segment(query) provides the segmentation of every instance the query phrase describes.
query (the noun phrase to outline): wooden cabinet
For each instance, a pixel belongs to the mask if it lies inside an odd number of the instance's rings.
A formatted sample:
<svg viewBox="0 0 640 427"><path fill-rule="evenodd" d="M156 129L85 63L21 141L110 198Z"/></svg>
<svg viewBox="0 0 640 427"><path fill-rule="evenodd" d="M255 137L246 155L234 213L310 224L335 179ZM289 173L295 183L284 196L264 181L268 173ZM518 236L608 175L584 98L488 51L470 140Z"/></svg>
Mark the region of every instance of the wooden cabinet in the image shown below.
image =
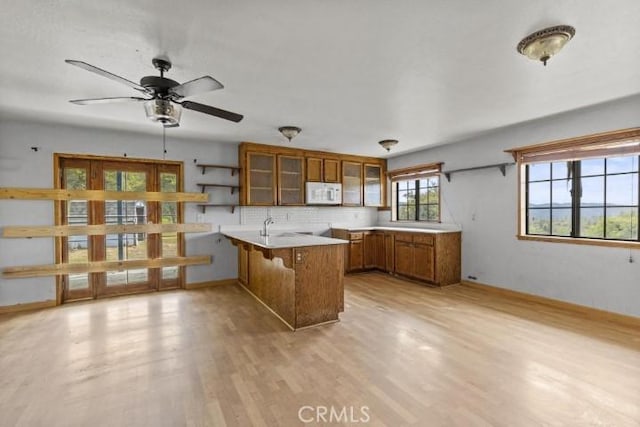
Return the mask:
<svg viewBox="0 0 640 427"><path fill-rule="evenodd" d="M387 272L393 272L395 269L394 259L395 245L395 237L393 233L389 232L384 232L384 266L383 270Z"/></svg>
<svg viewBox="0 0 640 427"><path fill-rule="evenodd" d="M244 167L246 184L243 188L244 202L248 205L276 205L276 157L274 154L254 152L247 152L245 161L246 167Z"/></svg>
<svg viewBox="0 0 640 427"><path fill-rule="evenodd" d="M323 182L323 159L314 157L306 157L306 181L317 182Z"/></svg>
<svg viewBox="0 0 640 427"><path fill-rule="evenodd" d="M434 281L434 240L432 235L417 233L397 233L395 245L395 271L396 273L427 281Z"/></svg>
<svg viewBox="0 0 640 427"><path fill-rule="evenodd" d="M327 159L329 158L323 160L323 181L329 183L337 183L341 182L340 171L340 161L336 159Z"/></svg>
<svg viewBox="0 0 640 427"><path fill-rule="evenodd" d="M364 269L384 269L385 262L384 261L385 257L384 236L383 232L373 231L364 233Z"/></svg>
<svg viewBox="0 0 640 427"><path fill-rule="evenodd" d="M248 255L248 249L243 245L238 245L238 280L241 284L246 285L249 283L249 278Z"/></svg>
<svg viewBox="0 0 640 427"><path fill-rule="evenodd" d="M337 159L324 158L316 157L306 157L306 181L316 182L339 183L341 178L340 175L340 167L339 169L340 161Z"/></svg>
<svg viewBox="0 0 640 427"><path fill-rule="evenodd" d="M239 145L239 159L240 183L236 186L231 186L231 191L240 190L240 205L244 206L305 205L305 182L342 183L342 204L346 206L381 206L385 204L386 179L383 179L386 168L386 159L297 149L244 142ZM202 186L214 186L203 182Z"/></svg>
<svg viewBox="0 0 640 427"><path fill-rule="evenodd" d="M363 239L353 240L349 241L348 249L349 255L348 260L347 271L353 271L362 270L364 267L364 256Z"/></svg>
<svg viewBox="0 0 640 427"><path fill-rule="evenodd" d="M380 165L368 164L364 164L364 206L383 206L382 179L382 168Z"/></svg>
<svg viewBox="0 0 640 427"><path fill-rule="evenodd" d="M305 201L304 194L304 158L297 156L278 155L278 205L304 205Z"/></svg>
<svg viewBox="0 0 640 427"><path fill-rule="evenodd" d="M342 204L348 206L362 206L362 163L347 161L342 161L342 182L343 186L342 191L343 199Z"/></svg>
<svg viewBox="0 0 640 427"><path fill-rule="evenodd" d="M350 272L365 269L376 269L441 286L459 283L461 272L461 232L433 233L396 231L386 230L374 230L362 232L351 232L345 229L332 229L332 237L350 240L350 245L345 249L346 271ZM359 242L354 244L354 239Z"/></svg>

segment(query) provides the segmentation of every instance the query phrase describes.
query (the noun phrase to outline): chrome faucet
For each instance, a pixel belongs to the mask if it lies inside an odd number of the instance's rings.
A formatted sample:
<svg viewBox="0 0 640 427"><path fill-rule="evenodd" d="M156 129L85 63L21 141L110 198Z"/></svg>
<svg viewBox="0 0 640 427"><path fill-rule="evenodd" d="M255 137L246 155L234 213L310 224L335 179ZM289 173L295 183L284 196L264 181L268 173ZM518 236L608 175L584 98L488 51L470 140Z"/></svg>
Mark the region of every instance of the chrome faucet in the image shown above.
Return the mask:
<svg viewBox="0 0 640 427"><path fill-rule="evenodd" d="M263 230L261 230L260 235L263 237L268 237L269 235L268 229L270 225L274 223L274 221L272 217L267 217L264 222L263 225Z"/></svg>

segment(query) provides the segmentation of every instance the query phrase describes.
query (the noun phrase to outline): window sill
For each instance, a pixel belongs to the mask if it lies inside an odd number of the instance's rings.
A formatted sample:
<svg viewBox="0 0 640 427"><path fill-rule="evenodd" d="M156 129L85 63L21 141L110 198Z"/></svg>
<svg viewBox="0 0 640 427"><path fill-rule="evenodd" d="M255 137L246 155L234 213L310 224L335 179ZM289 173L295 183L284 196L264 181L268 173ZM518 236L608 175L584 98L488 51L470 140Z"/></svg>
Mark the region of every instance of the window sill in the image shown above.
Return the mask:
<svg viewBox="0 0 640 427"><path fill-rule="evenodd" d="M611 247L625 248L640 249L640 242L605 240L601 240L581 238L560 237L554 236L545 236L523 235L517 235L517 240L536 241L558 243L562 243L584 245Z"/></svg>

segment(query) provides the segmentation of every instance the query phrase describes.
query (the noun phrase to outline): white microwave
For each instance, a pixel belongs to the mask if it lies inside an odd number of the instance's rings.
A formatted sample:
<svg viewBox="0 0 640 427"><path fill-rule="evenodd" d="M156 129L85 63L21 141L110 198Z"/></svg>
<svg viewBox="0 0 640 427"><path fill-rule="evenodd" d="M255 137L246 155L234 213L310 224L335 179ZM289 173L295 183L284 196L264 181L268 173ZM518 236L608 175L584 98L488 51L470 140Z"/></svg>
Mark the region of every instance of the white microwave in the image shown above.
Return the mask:
<svg viewBox="0 0 640 427"><path fill-rule="evenodd" d="M340 205L342 202L342 184L338 183L307 182L306 182L306 204L313 205Z"/></svg>

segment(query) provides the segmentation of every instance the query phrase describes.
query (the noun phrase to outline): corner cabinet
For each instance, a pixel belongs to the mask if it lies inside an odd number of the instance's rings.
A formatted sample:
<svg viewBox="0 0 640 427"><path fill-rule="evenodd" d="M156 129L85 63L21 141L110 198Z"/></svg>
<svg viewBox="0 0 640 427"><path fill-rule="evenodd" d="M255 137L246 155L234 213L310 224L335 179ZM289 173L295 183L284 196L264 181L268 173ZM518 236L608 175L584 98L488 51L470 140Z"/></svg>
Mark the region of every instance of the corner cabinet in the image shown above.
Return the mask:
<svg viewBox="0 0 640 427"><path fill-rule="evenodd" d="M345 246L345 271L350 272L375 269L439 286L443 286L460 283L461 278L461 232L440 232L436 233L422 232L410 232L390 230L351 231L344 229L332 229L332 237L349 240L350 244Z"/></svg>

